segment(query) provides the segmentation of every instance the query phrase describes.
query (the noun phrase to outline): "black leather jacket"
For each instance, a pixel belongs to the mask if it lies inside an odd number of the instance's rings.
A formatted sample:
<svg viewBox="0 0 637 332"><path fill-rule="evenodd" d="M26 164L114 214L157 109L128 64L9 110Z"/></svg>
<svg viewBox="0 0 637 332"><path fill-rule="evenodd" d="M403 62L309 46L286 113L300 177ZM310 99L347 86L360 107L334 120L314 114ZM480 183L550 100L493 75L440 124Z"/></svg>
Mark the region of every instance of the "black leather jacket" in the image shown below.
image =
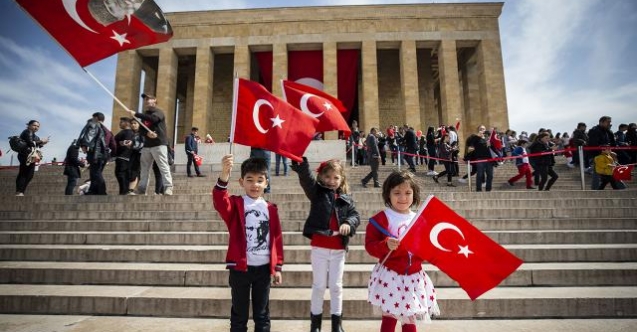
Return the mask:
<svg viewBox="0 0 637 332"><path fill-rule="evenodd" d="M302 163L292 162L291 168L299 174L299 180L302 187L311 204L309 215L304 225L303 232L304 236L311 239L313 234L322 234L327 236L332 235L329 226L332 210L336 213L338 225L349 224L351 232L348 236L342 236L342 241L345 248L347 250L350 237L354 236L356 232L356 228L360 225L360 216L356 209L352 197L348 194L340 194L335 198L336 194L334 191L321 185L314 177L311 172L306 158Z"/></svg>

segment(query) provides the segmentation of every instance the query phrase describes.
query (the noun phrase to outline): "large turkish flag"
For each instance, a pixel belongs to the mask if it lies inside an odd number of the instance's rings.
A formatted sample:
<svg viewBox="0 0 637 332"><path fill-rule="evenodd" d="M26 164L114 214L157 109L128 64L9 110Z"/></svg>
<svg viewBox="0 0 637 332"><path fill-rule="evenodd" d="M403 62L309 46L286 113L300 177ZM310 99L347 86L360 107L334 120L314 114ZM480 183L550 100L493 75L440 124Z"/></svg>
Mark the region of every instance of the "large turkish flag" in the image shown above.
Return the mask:
<svg viewBox="0 0 637 332"><path fill-rule="evenodd" d="M234 84L234 99L232 123L230 141L239 144L268 150L297 161L301 162L304 153L311 141L319 121L313 117L303 113L284 101L271 94L265 87L253 81L237 78Z"/></svg>
<svg viewBox="0 0 637 332"><path fill-rule="evenodd" d="M305 113L319 120L317 128L318 132L337 130L344 131L348 137L351 131L342 114L346 109L339 100L320 90L301 84L285 80L282 83L282 89L285 101Z"/></svg>
<svg viewBox="0 0 637 332"><path fill-rule="evenodd" d="M56 39L79 64L84 67L121 51L163 42L169 40L173 34L172 28L155 2L151 0L135 0L111 2L91 0L17 0L18 4L34 18L52 37Z"/></svg>
<svg viewBox="0 0 637 332"><path fill-rule="evenodd" d="M431 194L426 200L406 230L401 236L401 245L414 255L436 266L459 284L473 300L494 287L516 270L523 262L518 258L483 233Z"/></svg>
<svg viewBox="0 0 637 332"><path fill-rule="evenodd" d="M354 107L357 93L358 79L359 50L337 50L337 71L338 99L341 100L346 110L343 115L347 123ZM323 90L323 51L319 50L315 51L288 51L288 80L292 81L313 87L319 90ZM283 78L273 76L272 62L273 60L272 52L256 52L255 56L258 62L263 85L271 92L273 79L277 82Z"/></svg>

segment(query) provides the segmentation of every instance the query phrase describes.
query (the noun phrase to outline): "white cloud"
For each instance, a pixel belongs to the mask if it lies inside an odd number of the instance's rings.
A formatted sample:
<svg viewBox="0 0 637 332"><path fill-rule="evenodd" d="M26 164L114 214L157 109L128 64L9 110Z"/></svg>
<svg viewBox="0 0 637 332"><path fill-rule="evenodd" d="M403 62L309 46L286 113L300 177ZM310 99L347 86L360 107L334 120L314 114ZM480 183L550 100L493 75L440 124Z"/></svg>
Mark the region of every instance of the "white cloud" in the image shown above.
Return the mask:
<svg viewBox="0 0 637 332"><path fill-rule="evenodd" d="M636 34L620 30L616 21L624 15L621 10L597 10L606 6L610 3L595 0L577 1L552 1L530 0L505 6L501 27L508 104L511 129L534 131L541 127L552 128L554 132L572 131L578 122L582 121L593 127L601 115L611 115L615 123L620 122L635 121L634 107L637 103L637 83L627 83L619 81L611 73L627 69L616 59L628 46L628 40ZM632 68L633 78L636 73L634 64Z"/></svg>

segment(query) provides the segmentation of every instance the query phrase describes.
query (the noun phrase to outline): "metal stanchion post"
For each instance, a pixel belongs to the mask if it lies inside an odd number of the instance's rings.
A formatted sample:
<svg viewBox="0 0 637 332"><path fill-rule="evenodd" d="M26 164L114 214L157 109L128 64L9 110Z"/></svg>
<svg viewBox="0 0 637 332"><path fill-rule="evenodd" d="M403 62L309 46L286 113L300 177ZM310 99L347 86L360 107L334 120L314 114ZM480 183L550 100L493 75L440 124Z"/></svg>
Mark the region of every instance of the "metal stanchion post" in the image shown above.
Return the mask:
<svg viewBox="0 0 637 332"><path fill-rule="evenodd" d="M471 178L471 162L469 159L467 162L467 181L469 189L469 193L470 192L472 191Z"/></svg>
<svg viewBox="0 0 637 332"><path fill-rule="evenodd" d="M581 189L584 190L585 190L585 180L584 159L583 146L578 146L578 150L577 152L579 156L580 173L581 179Z"/></svg>
<svg viewBox="0 0 637 332"><path fill-rule="evenodd" d="M397 161L398 171L402 170L401 169L401 153L399 148L397 148Z"/></svg>

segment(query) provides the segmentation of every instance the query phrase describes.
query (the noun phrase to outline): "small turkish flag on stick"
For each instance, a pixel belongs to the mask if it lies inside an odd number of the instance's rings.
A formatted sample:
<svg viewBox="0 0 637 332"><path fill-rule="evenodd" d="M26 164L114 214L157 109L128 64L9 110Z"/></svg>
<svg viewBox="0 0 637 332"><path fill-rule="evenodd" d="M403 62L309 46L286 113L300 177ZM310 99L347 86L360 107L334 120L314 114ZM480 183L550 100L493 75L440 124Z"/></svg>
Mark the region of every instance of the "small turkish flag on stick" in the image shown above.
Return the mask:
<svg viewBox="0 0 637 332"><path fill-rule="evenodd" d="M304 153L311 141L319 121L312 117L298 110L289 104L273 95L259 83L239 78L235 79L233 112L230 141L235 143L268 150L297 161L301 162Z"/></svg>
<svg viewBox="0 0 637 332"><path fill-rule="evenodd" d="M410 224L400 237L401 245L407 250L418 257L436 266L459 284L473 300L496 286L512 273L521 265L522 261L483 233L432 195L427 198Z"/></svg>
<svg viewBox="0 0 637 332"><path fill-rule="evenodd" d="M320 120L316 130L320 132L327 131L339 130L344 132L347 137L351 134L351 130L343 117L343 113L348 111L339 100L322 91L309 86L286 80L282 80L282 88L284 99L293 106L305 113Z"/></svg>
<svg viewBox="0 0 637 332"><path fill-rule="evenodd" d="M630 181L632 177L632 172L634 168L634 165L630 164L632 165L619 165L613 168L613 179L617 180L618 181Z"/></svg>

